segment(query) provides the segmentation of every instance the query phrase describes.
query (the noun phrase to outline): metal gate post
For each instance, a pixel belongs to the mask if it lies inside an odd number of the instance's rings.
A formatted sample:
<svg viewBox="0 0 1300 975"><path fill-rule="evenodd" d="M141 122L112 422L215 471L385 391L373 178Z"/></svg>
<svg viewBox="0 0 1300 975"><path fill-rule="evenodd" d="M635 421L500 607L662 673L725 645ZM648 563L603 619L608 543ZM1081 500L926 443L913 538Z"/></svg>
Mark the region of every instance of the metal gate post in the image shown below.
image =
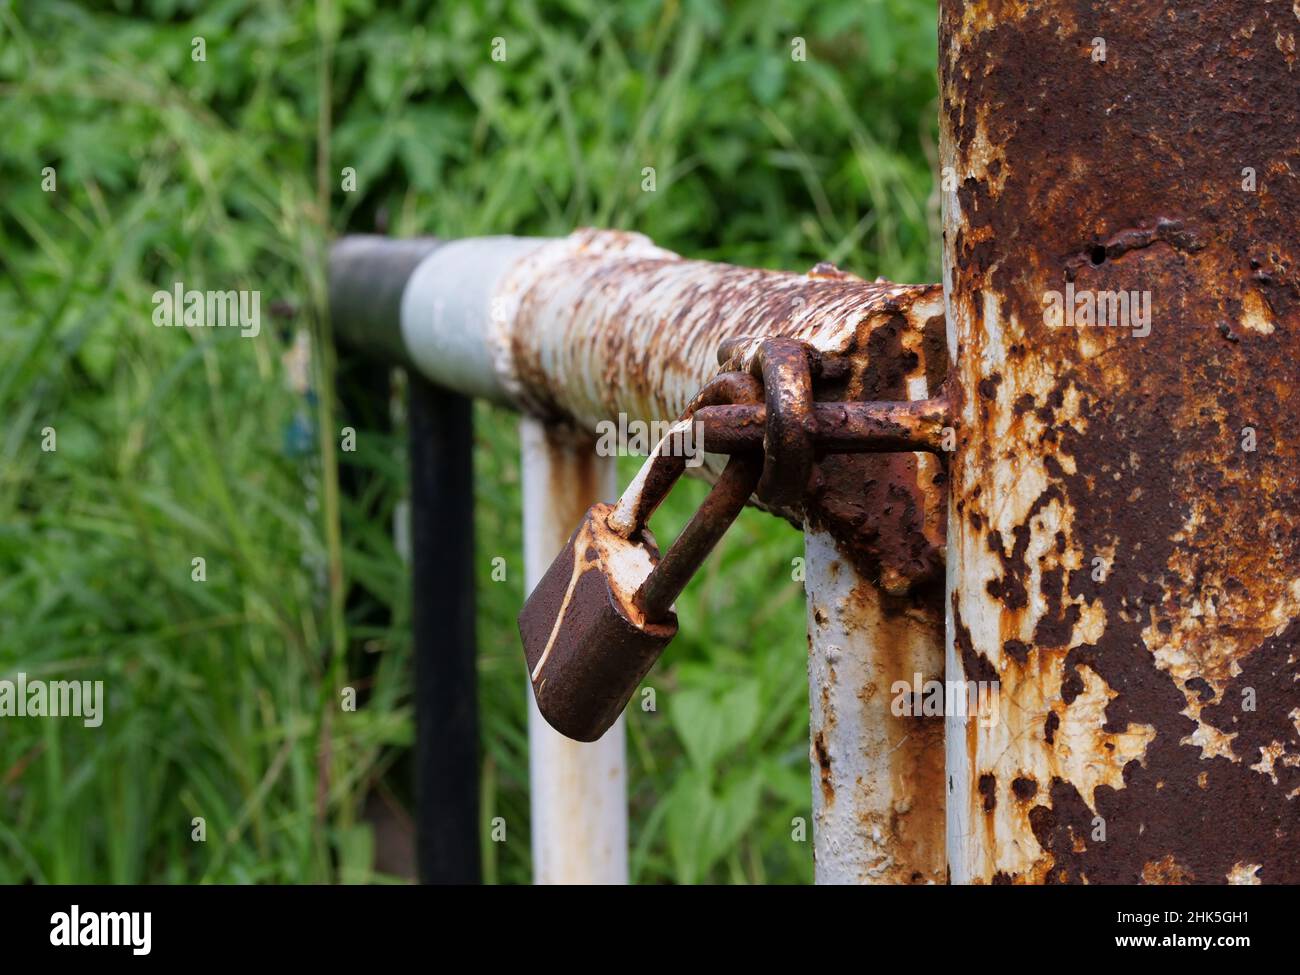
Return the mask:
<svg viewBox="0 0 1300 975"><path fill-rule="evenodd" d="M412 626L415 680L417 836L418 871L422 883L481 883L479 833L478 738L472 460L472 404L469 399L440 388L412 372L409 377L409 453L411 470Z"/></svg>
<svg viewBox="0 0 1300 975"><path fill-rule="evenodd" d="M809 653L811 763L813 778L815 880L817 884L904 884L945 882L942 718L893 713L894 682L941 677L943 664L941 608L923 594L891 599L841 554L832 535L813 530L805 534Z"/></svg>
<svg viewBox="0 0 1300 975"><path fill-rule="evenodd" d="M953 465L949 518L948 674L998 687L1000 706L977 716L948 718L948 856L953 882L1247 883L1300 881L1300 541L1293 517L1300 504L1300 288L1296 214L1300 212L1300 74L1296 74L1300 17L1291 2L984 2L941 0L941 161L946 185L944 271L959 437Z"/></svg>
<svg viewBox="0 0 1300 975"><path fill-rule="evenodd" d="M820 461L805 514L805 582L808 620L811 760L816 884L912 884L945 882L943 720L940 710L924 710L922 688L942 681L944 664L942 558L945 488L942 464L933 454L828 455ZM851 377L840 394L842 399L865 401L922 400L938 392L946 367L936 289L933 310L920 300L904 318L885 318L857 344ZM850 513L858 527L853 533L827 531L828 513L841 520Z"/></svg>
<svg viewBox="0 0 1300 975"><path fill-rule="evenodd" d="M565 738L545 723L529 690L531 842L535 884L626 884L628 879L625 744L625 721L621 717L598 742L582 743ZM529 416L521 420L525 580L525 590L532 590L593 502L614 500L618 493L616 458L597 456L595 442L566 428L553 427Z"/></svg>

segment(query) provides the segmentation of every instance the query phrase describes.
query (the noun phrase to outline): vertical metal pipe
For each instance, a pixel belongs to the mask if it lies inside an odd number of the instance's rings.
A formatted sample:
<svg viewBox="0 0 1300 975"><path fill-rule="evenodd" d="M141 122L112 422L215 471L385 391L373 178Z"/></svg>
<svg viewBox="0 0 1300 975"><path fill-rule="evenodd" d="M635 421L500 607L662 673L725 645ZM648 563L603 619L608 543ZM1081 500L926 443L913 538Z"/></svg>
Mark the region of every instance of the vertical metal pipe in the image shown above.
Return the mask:
<svg viewBox="0 0 1300 975"><path fill-rule="evenodd" d="M1054 883L1259 883L1300 881L1300 536L1293 519L1300 502L1300 238L1300 106L1295 69L1300 18L1291 2L1048 0L1031 4L941 0L941 159L946 181L944 273L959 422L949 507L949 671L998 688L999 707L973 718L951 717L947 729L949 858L953 882Z"/></svg>
<svg viewBox="0 0 1300 975"><path fill-rule="evenodd" d="M812 530L804 534L809 644L810 721L816 884L898 884L943 883L945 879L943 791L943 717L895 713L896 683L942 678L943 650L939 614L934 599L914 594L889 598L841 554L832 535Z"/></svg>
<svg viewBox="0 0 1300 975"><path fill-rule="evenodd" d="M565 738L545 723L529 690L531 837L535 884L626 884L628 876L625 746L625 723L621 717L598 742L582 743ZM543 576L593 502L614 500L618 493L616 458L598 456L591 439L525 416L520 425L523 474L525 588L531 590Z"/></svg>
<svg viewBox="0 0 1300 975"><path fill-rule="evenodd" d="M941 573L944 505L943 466L935 455L900 453L870 456L831 455L820 459L805 506L805 582L808 616L811 760L816 883L821 884L908 884L945 882L942 715L919 707L917 688L943 679L943 649ZM926 399L939 388L947 365L937 306L915 306L911 319L885 317L864 330L847 355L848 375L837 385L818 391L822 398L863 401Z"/></svg>
<svg viewBox="0 0 1300 975"><path fill-rule="evenodd" d="M413 625L415 667L417 838L419 874L423 883L476 883L480 881L478 741L476 681L472 457L472 404L468 398L440 389L413 372L409 374L409 454L411 466Z"/></svg>

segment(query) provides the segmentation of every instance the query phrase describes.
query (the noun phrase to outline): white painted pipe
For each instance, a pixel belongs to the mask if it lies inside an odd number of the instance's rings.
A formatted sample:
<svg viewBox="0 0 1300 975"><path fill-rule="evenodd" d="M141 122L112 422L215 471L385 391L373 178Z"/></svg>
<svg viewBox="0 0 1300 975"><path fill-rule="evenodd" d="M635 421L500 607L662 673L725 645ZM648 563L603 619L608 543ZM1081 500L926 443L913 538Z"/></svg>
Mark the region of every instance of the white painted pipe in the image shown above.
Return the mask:
<svg viewBox="0 0 1300 975"><path fill-rule="evenodd" d="M622 717L595 743L578 743L559 734L544 721L529 689L529 720L531 827L534 882L538 884L626 884L628 879L625 744L625 723ZM540 580L590 505L597 501L613 501L618 495L616 458L597 456L592 441L526 416L521 421L525 582L530 591Z"/></svg>
<svg viewBox="0 0 1300 975"><path fill-rule="evenodd" d="M826 267L800 274L685 259L632 232L581 230L562 238L489 237L425 243L426 255L410 268L407 263L422 252L417 242L348 237L335 245L331 263L331 303L336 331L347 341L413 367L439 386L544 417L566 420L586 432L622 413L635 420L673 420L717 369L716 351L722 340L741 335L795 337L830 355L851 354L862 334L894 315L903 315L915 327L942 313L942 295L936 287L865 281ZM401 286L400 303L378 300L392 287ZM377 272L390 248L399 267Z"/></svg>
<svg viewBox="0 0 1300 975"><path fill-rule="evenodd" d="M458 240L443 244L416 267L406 286L402 300L400 322L403 343L416 368L435 383L466 395L504 404L512 402L496 363L508 352L511 317L502 289L504 277L525 257L545 247L548 239L499 236Z"/></svg>
<svg viewBox="0 0 1300 975"><path fill-rule="evenodd" d="M945 882L943 783L943 718L895 713L896 683L942 678L943 648L933 611L923 600L908 598L891 607L879 588L869 583L841 553L832 535L811 529L804 534L809 643L810 732L816 884L928 884Z"/></svg>

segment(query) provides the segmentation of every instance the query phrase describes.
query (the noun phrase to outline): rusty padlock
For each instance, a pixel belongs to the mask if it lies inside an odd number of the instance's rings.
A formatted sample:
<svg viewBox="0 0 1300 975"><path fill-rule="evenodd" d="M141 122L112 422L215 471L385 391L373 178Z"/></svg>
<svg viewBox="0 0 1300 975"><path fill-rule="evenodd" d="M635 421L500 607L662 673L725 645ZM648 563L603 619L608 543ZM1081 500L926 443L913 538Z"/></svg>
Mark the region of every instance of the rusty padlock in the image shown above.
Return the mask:
<svg viewBox="0 0 1300 975"><path fill-rule="evenodd" d="M762 456L733 454L715 486L661 560L647 521L684 471L686 458L667 451L672 439L682 432L696 408L726 402L761 402L761 386L747 374L725 373L705 387L653 452L617 504L594 504L525 603L518 619L530 680L541 715L559 732L578 741L596 741L615 721L641 681L678 630L672 604L750 497L762 472Z"/></svg>

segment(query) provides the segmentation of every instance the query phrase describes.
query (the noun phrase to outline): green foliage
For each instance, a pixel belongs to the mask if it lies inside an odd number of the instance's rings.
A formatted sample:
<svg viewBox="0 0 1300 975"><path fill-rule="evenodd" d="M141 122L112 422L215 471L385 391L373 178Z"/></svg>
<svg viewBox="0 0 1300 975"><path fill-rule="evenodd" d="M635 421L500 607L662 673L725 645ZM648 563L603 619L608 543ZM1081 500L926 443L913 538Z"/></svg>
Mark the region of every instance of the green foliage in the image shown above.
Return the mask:
<svg viewBox="0 0 1300 975"><path fill-rule="evenodd" d="M367 796L409 797L404 760L412 737L408 574L391 538L405 483L403 433L361 427L356 454L341 454L324 293L324 253L333 234L382 228L395 235L560 234L582 224L635 229L687 255L797 269L827 258L860 273L917 281L938 275L930 194L935 112L934 5L919 0L606 2L298 2L160 0L82 5L49 1L0 5L0 412L0 678L104 679L108 714L98 730L71 721L0 719L0 882L376 882ZM809 816L803 602L790 568L802 542L788 526L747 511L679 603L683 631L650 679L656 710L628 709L633 872L639 882L804 882L811 878L810 845L791 840L792 818ZM501 883L529 878L525 680L513 621L522 597L516 420L480 406L476 455L485 873ZM263 332L153 328L151 294L180 280L189 288L261 291ZM655 520L660 537L672 537L703 493L686 484ZM312 397L291 386L284 363L299 336L311 353ZM362 497L338 492L339 471L368 478ZM356 685L363 706L341 712L339 689ZM509 842L487 840L491 817L507 818ZM341 191L341 168L356 168L358 192ZM511 566L504 584L490 579L494 555ZM207 582L191 581L193 557L206 558ZM206 820L207 842L192 842L193 817ZM642 192L643 167L656 169L656 192ZM791 60L793 38L806 40L807 61ZM43 167L55 168L57 191L42 190ZM41 450L44 428L56 430L57 451ZM194 37L204 38L206 61L192 60ZM489 57L498 36L507 60Z"/></svg>

